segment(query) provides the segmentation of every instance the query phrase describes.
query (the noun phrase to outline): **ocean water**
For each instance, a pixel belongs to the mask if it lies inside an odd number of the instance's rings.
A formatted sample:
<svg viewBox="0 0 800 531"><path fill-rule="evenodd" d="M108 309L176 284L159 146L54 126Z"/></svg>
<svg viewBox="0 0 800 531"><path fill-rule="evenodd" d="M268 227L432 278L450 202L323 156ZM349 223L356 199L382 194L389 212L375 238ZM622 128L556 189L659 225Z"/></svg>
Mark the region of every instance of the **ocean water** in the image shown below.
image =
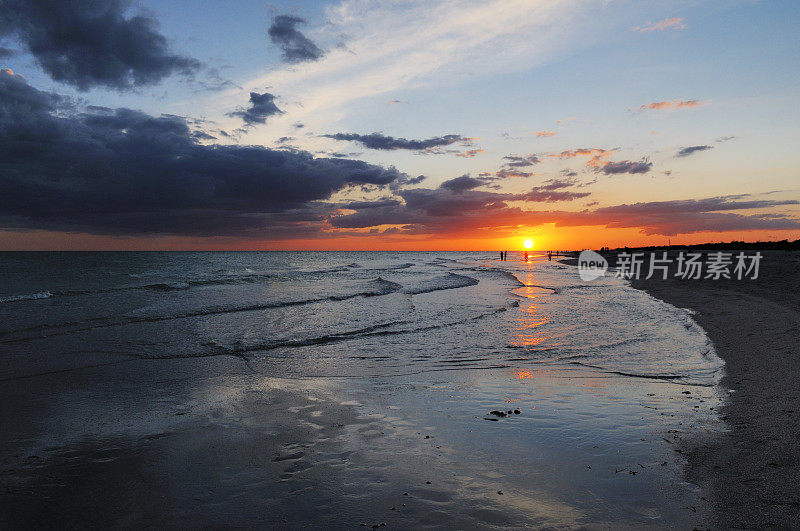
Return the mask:
<svg viewBox="0 0 800 531"><path fill-rule="evenodd" d="M703 501L682 475L682 457L675 450L683 438L722 429L715 414L723 365L709 340L687 311L669 306L611 276L583 283L574 268L545 258L499 262L495 253L393 252L218 252L210 253L5 253L0 256L0 379L6 385L1 400L27 413L3 412L3 462L19 486L35 484L41 476L67 475L63 485L98 473L98 454L116 448L106 463L117 463L136 448L167 444L154 436L195 441L158 449L159 460L171 454L169 494L177 500L237 469L224 483L232 493L196 508L198 494L168 510L169 516L190 523L319 523L346 528L371 518L406 526L653 525L702 523ZM205 448L204 466L220 473L210 478L172 469L188 448ZM253 441L266 437L279 457L231 464L230 455L257 453ZM239 433L242 439L223 456L208 446L207 433ZM273 501L268 517L242 502L255 494ZM417 488L416 502L396 509L399 493ZM305 431L280 425L285 415L295 418ZM297 513L295 503L313 504L315 511ZM431 483L417 484L421 470ZM280 475L268 466L287 465ZM15 507L24 513L24 496ZM24 458L35 454L35 466Z"/></svg>
<svg viewBox="0 0 800 531"><path fill-rule="evenodd" d="M705 385L716 383L721 363L704 333L686 312L663 304L611 277L583 283L571 267L543 260L498 262L492 253L265 253L101 253L5 254L0 262L0 347L8 360L0 376L6 378L83 366L100 358L113 362L131 358L238 356L257 370L263 366L270 376L306 377L381 376L412 372L487 368L520 363L573 364L609 372ZM46 350L48 360L38 358Z"/></svg>

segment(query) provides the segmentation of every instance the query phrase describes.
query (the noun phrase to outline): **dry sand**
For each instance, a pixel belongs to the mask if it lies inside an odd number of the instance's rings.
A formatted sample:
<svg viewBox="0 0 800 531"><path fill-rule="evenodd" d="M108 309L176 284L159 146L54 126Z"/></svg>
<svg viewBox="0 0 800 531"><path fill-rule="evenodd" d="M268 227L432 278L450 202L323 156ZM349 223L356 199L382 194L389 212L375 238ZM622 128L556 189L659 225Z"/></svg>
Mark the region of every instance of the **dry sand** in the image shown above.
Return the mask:
<svg viewBox="0 0 800 531"><path fill-rule="evenodd" d="M800 528L800 298L800 253L779 251L764 253L758 280L667 280L655 279L634 281L633 285L671 304L697 311L695 319L706 331L726 364L726 374L721 384L723 390L733 390L721 413L731 431L703 440L685 440L682 450L689 459L688 479L700 485L714 510L715 525L724 528Z"/></svg>

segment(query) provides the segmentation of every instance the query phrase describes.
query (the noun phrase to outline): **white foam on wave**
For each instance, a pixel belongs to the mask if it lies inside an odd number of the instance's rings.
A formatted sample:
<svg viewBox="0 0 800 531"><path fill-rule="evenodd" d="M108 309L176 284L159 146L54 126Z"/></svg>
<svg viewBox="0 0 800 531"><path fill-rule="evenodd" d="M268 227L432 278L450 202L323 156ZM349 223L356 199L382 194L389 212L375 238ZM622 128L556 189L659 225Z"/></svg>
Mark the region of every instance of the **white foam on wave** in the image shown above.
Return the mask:
<svg viewBox="0 0 800 531"><path fill-rule="evenodd" d="M454 289L476 285L480 282L476 279L468 276L452 273L424 280L411 285L405 285L401 291L404 293L413 295L433 292L441 290Z"/></svg>
<svg viewBox="0 0 800 531"><path fill-rule="evenodd" d="M28 300L45 299L52 297L54 295L48 291L44 291L31 294L19 295L4 297L0 297L0 303L4 303L11 302Z"/></svg>
<svg viewBox="0 0 800 531"><path fill-rule="evenodd" d="M629 282L609 276L590 282L577 282L577 269L571 267L565 269L547 261L533 266L510 263L505 267L528 287L534 286L554 291L545 300L535 298L533 303L540 322L534 324L541 336L558 339L558 350L546 357L573 363L576 356L581 358L580 365L622 375L669 380L679 383L714 386L724 372L724 363L715 352L713 345L702 328L695 322L691 313L673 306L631 286ZM535 345L537 351L548 342Z"/></svg>
<svg viewBox="0 0 800 531"><path fill-rule="evenodd" d="M393 293L402 289L402 285L384 279L380 277L368 282L368 287L375 289L371 294L378 295ZM369 291L364 293L370 293Z"/></svg>

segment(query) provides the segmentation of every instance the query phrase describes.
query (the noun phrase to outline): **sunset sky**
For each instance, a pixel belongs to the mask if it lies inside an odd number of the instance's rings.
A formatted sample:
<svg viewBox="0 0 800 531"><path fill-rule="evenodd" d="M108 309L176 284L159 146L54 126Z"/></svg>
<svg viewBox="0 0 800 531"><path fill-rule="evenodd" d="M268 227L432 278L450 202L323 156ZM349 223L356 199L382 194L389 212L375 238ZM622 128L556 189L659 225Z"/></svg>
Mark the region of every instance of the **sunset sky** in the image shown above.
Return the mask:
<svg viewBox="0 0 800 531"><path fill-rule="evenodd" d="M517 250L529 237L539 249L800 238L800 47L797 42L800 5L795 1L720 0L667 2L550 0L446 1L230 1L48 2L5 0L0 8L0 180L0 249L278 249Z"/></svg>

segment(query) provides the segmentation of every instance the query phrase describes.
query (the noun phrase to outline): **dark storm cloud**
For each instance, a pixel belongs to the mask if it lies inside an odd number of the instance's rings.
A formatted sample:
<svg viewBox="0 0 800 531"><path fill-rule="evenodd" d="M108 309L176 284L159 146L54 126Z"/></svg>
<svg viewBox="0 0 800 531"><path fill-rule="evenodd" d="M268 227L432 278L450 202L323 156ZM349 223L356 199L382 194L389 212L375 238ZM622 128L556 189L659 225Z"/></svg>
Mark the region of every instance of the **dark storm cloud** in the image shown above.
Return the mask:
<svg viewBox="0 0 800 531"><path fill-rule="evenodd" d="M15 55L17 51L1 46L0 47L0 59L6 59L11 57Z"/></svg>
<svg viewBox="0 0 800 531"><path fill-rule="evenodd" d="M275 104L275 96L266 92L262 94L255 92L251 92L249 100L250 106L246 109L235 111L227 114L230 116L241 117L246 125L265 124L267 117L284 113Z"/></svg>
<svg viewBox="0 0 800 531"><path fill-rule="evenodd" d="M192 136L197 139L200 140L208 140L208 141L217 139L218 138L204 131L197 130L197 131L192 132Z"/></svg>
<svg viewBox="0 0 800 531"><path fill-rule="evenodd" d="M696 146L690 146L681 148L677 153L675 157L686 157L694 153L709 150L714 148L709 145L698 145Z"/></svg>
<svg viewBox="0 0 800 531"><path fill-rule="evenodd" d="M407 175L403 174L392 182L389 186L392 191L396 192L404 187L416 185L422 183L427 177L423 175L420 175L416 177L408 177Z"/></svg>
<svg viewBox="0 0 800 531"><path fill-rule="evenodd" d="M649 172L653 165L653 163L644 159L640 161L631 161L627 160L612 162L614 161L608 162L596 167L595 171L603 173L607 175L624 174L624 173L635 174L641 174Z"/></svg>
<svg viewBox="0 0 800 531"><path fill-rule="evenodd" d="M185 118L170 115L157 117L129 109L87 108L83 112L70 106L69 99L31 87L19 76L0 71L0 198L0 225L4 228L27 228L82 231L101 234L131 234L228 235L269 238L310 231L308 223L321 223L332 207L318 202L349 186L368 185L383 187L407 176L397 171L355 160L316 158L304 151L281 151L255 146L200 145Z"/></svg>
<svg viewBox="0 0 800 531"><path fill-rule="evenodd" d="M452 191L454 193L459 194L463 192L487 184L483 181L472 177L468 175L463 175L459 177L445 181L440 186L440 188Z"/></svg>
<svg viewBox="0 0 800 531"><path fill-rule="evenodd" d="M471 139L458 135L452 134L421 140L410 140L403 138L397 138L377 133L373 133L365 135L350 133L335 133L337 134L320 135L324 137L342 141L353 141L358 142L370 149L383 150L412 150L419 151L453 144L457 142L469 142Z"/></svg>
<svg viewBox="0 0 800 531"><path fill-rule="evenodd" d="M324 52L314 43L299 31L295 27L299 25L305 24L305 20L299 17L293 16L282 15L274 17L272 25L268 28L268 34L272 42L281 48L283 60L290 63L295 63L318 60L324 56Z"/></svg>
<svg viewBox="0 0 800 531"><path fill-rule="evenodd" d="M341 207L356 210L365 210L374 208L389 207L397 206L401 204L399 200L392 198L385 198L372 201L355 201L342 204Z"/></svg>
<svg viewBox="0 0 800 531"><path fill-rule="evenodd" d="M74 86L83 91L96 87L124 90L155 83L172 74L189 75L199 69L200 63L195 59L170 52L166 38L159 32L156 20L144 15L126 16L127 3L120 0L3 0L0 12L0 36L13 37L30 52L44 71L56 81Z"/></svg>

